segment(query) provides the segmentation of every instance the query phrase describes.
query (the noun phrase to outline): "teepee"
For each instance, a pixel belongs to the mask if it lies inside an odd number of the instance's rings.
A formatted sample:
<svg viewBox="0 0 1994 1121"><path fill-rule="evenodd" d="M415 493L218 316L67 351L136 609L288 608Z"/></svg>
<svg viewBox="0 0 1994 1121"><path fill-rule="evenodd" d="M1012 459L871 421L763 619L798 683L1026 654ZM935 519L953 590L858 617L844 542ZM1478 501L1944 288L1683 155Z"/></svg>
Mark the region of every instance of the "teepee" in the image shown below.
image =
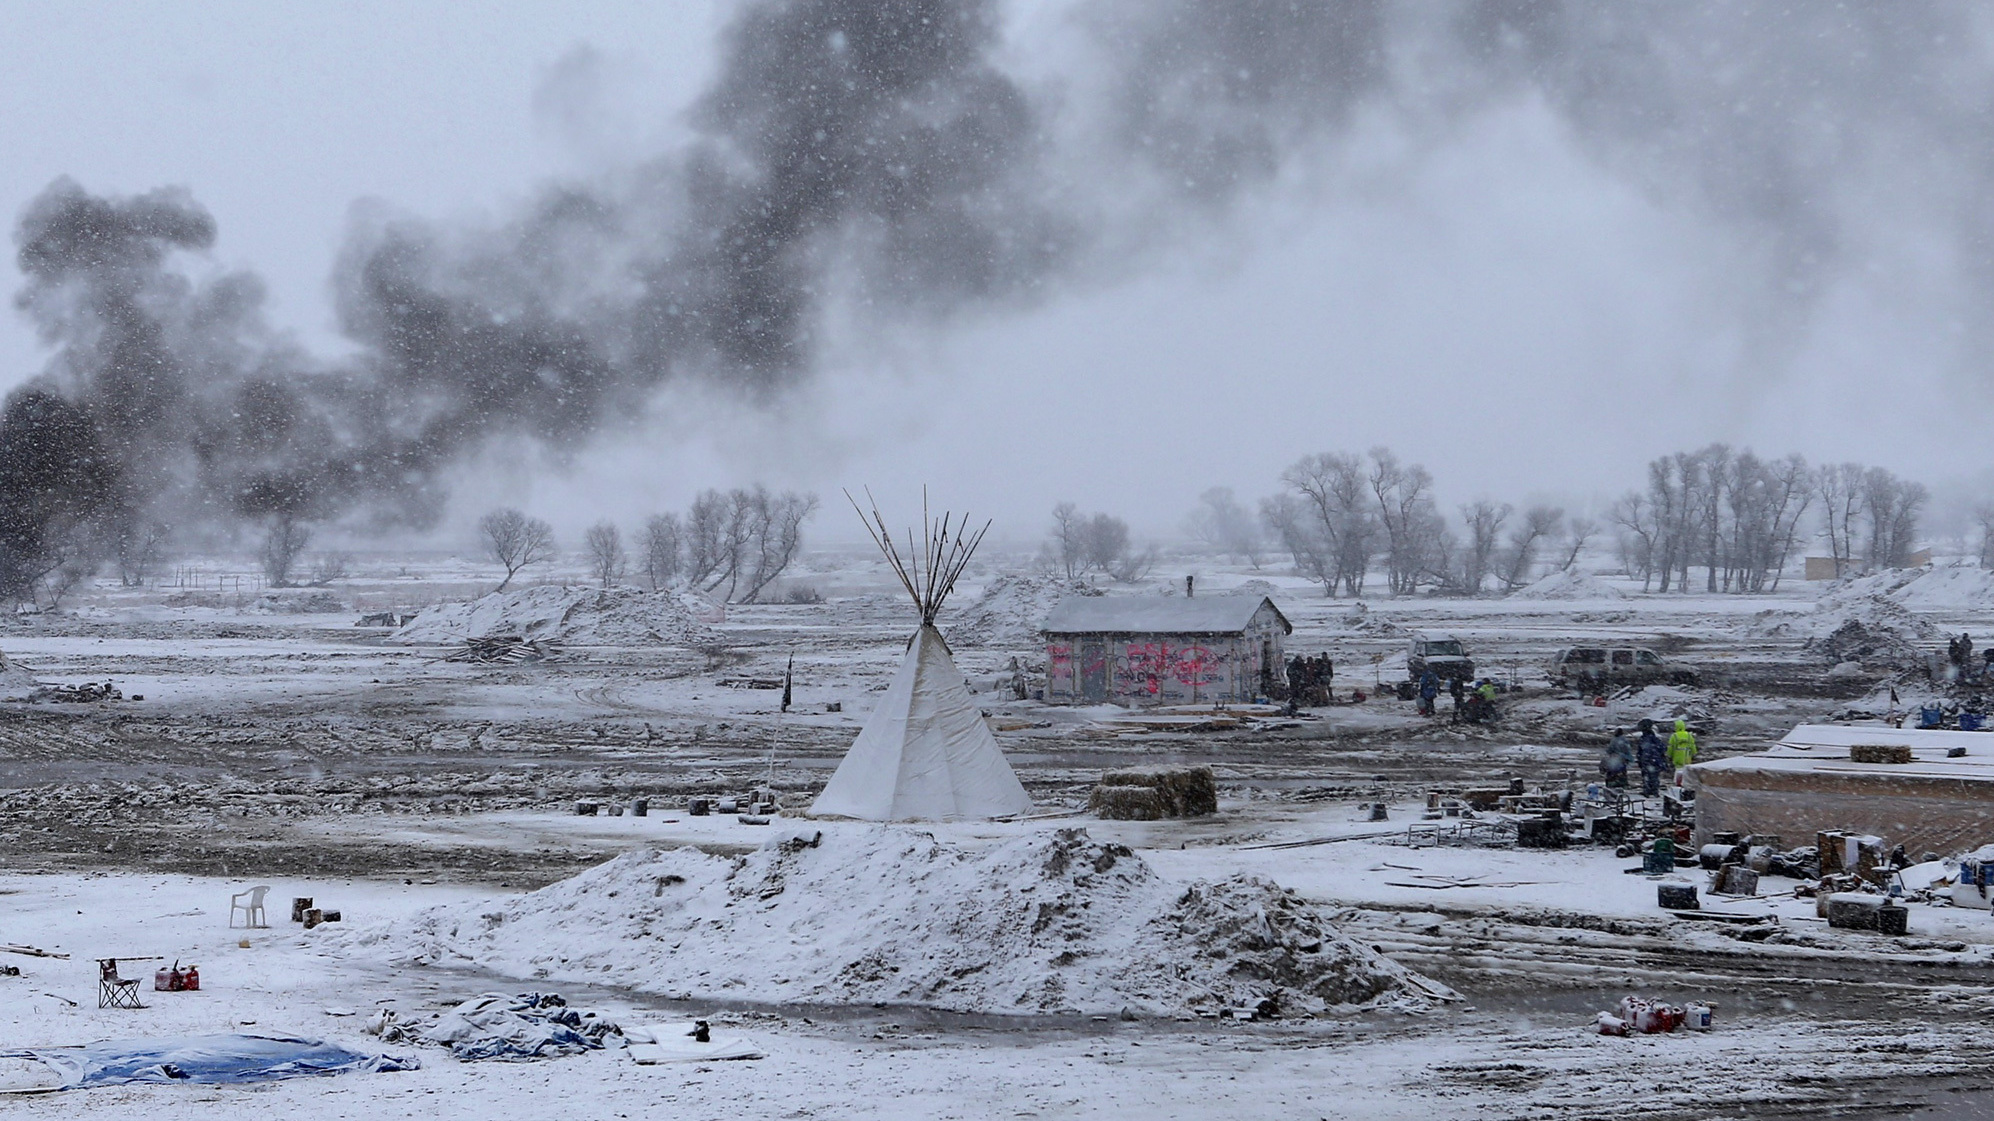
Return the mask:
<svg viewBox="0 0 1994 1121"><path fill-rule="evenodd" d="M811 810L812 814L887 821L989 818L1025 813L1032 805L970 695L935 622L936 615L989 526L967 536L967 519L952 526L949 515L931 522L924 511L925 547L917 554L910 532L907 556L903 559L875 505L866 527L918 609L921 620L900 669Z"/></svg>

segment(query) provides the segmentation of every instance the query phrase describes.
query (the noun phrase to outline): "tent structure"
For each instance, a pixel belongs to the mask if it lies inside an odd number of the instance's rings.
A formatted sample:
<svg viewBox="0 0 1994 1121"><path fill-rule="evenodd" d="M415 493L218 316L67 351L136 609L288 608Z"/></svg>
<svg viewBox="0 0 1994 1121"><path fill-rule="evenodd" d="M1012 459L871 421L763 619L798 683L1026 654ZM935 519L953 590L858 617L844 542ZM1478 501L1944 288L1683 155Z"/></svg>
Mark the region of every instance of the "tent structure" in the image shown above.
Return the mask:
<svg viewBox="0 0 1994 1121"><path fill-rule="evenodd" d="M949 514L934 523L924 519L927 541L918 555L910 534L907 557L902 557L876 508L866 525L920 612L920 622L900 669L811 810L816 815L887 821L993 818L1028 812L1032 804L969 693L933 620L984 534L965 535L966 521L952 527Z"/></svg>

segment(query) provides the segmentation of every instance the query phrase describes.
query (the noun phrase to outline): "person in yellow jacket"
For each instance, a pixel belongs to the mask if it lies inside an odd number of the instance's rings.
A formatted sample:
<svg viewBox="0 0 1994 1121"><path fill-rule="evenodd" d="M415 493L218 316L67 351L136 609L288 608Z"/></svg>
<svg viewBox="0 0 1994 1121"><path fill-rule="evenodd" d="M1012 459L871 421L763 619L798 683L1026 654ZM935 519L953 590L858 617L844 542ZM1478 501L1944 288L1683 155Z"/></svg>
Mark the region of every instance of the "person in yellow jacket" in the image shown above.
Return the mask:
<svg viewBox="0 0 1994 1121"><path fill-rule="evenodd" d="M1687 728L1685 719L1676 719L1675 729L1668 739L1666 747L1668 761L1671 770L1676 771L1689 765L1695 760L1698 750L1696 738Z"/></svg>

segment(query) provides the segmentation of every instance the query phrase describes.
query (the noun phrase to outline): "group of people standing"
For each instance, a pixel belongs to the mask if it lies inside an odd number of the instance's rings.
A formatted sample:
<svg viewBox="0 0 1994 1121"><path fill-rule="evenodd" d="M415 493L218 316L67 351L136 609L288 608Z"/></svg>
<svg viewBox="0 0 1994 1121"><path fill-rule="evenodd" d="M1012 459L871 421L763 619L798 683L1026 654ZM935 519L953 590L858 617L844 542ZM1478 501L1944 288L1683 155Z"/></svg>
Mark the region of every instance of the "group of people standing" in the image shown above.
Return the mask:
<svg viewBox="0 0 1994 1121"><path fill-rule="evenodd" d="M1665 741L1657 734L1652 719L1642 719L1637 726L1638 741L1631 740L1625 727L1615 729L1599 765L1609 789L1625 789L1629 784L1629 769L1638 766L1642 779L1642 794L1649 797L1657 796L1665 777L1672 780L1676 771L1691 764L1699 753L1696 738L1688 729L1685 720L1677 718L1673 731Z"/></svg>
<svg viewBox="0 0 1994 1121"><path fill-rule="evenodd" d="M1497 689L1493 682L1485 678L1469 687L1462 678L1449 676L1445 685L1451 696L1454 719L1478 723L1494 718ZM1431 668L1426 668L1421 674L1416 684L1418 711L1421 715L1431 716L1436 714L1436 704L1441 686L1440 676Z"/></svg>
<svg viewBox="0 0 1994 1121"><path fill-rule="evenodd" d="M1297 655L1290 660L1287 673L1288 696L1291 708L1327 706L1332 703L1331 691L1334 674L1334 664L1326 653L1309 656Z"/></svg>

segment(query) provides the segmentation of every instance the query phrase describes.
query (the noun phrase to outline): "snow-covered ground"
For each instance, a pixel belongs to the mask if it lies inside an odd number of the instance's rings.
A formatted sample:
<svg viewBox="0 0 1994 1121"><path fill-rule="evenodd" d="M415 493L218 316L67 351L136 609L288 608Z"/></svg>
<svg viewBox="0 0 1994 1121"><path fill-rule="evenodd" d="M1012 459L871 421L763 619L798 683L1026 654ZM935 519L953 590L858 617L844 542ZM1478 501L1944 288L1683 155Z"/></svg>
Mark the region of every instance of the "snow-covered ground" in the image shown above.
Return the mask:
<svg viewBox="0 0 1994 1121"><path fill-rule="evenodd" d="M198 1116L249 1109L342 1117L767 1113L776 1116L1601 1116L1635 1100L1680 1117L1743 1116L1922 1100L1994 1057L1985 974L1994 956L1994 916L1915 903L1907 940L1828 931L1786 881L1766 879L1761 899L1704 901L1709 910L1779 918L1758 930L1666 918L1649 879L1609 852L1410 847L1399 843L1425 792L1521 778L1556 787L1591 780L1605 731L1646 717L1695 720L1712 755L1760 749L1774 733L1905 684L1881 663L1833 668L1809 643L1885 598L1940 634L1994 628L1986 577L1952 570L1823 587L1790 580L1776 596L1652 595L1620 576L1553 579L1517 599L1332 601L1295 577L1197 562L1199 594L1270 593L1297 626L1289 647L1335 658L1339 702L1402 678L1405 644L1419 630L1461 636L1485 670L1517 684L1495 729L1452 726L1389 696L1214 733L1148 728L1114 708L1060 708L1009 697L1010 662L1039 654L1020 634L1045 589L1005 583L956 657L1042 813L1018 822L932 825L920 832L972 857L1083 828L1092 845L1127 845L1159 886L1141 899L1246 874L1287 888L1346 935L1464 994L1426 1008L1247 1023L1135 1008L1136 1015L942 1013L811 986L809 999L648 978L624 956L611 972L550 968L545 948L418 964L366 930L409 930L427 914L537 914L524 892L626 853L696 846L707 869L805 829L832 844L869 826L797 820L897 664L911 621L882 567L827 554L787 581L825 602L728 606L699 647L637 643L612 627L564 644L563 660L528 666L463 665L354 622L361 614L475 599L497 582L480 564L451 558L368 558L332 590L343 612L286 614L217 561L164 588L86 590L63 615L6 620L0 647L44 682L110 681L137 701L6 706L0 734L0 939L71 953L69 960L0 955L25 975L0 980L0 1048L197 1031L285 1031L378 1048L359 1024L374 1007L432 1011L483 991L559 987L574 1001L642 1022L701 1015L764 1044L766 1061L640 1068L615 1051L529 1064L463 1064L425 1047L422 1070L234 1088L159 1085L8 1100L10 1116ZM1107 822L1078 812L1101 770L1153 762L1211 764L1224 794L1217 817L1185 822ZM1702 675L1701 684L1613 692L1604 704L1544 685L1541 669L1556 647L1608 641L1653 646ZM140 1013L95 1009L94 956L137 953L200 963L204 992L153 995ZM1629 991L1718 1002L1717 1032L1616 1040L1588 1033L1592 1015ZM765 827L684 812L687 794L737 794L768 783L789 812ZM226 926L229 893L267 882L274 930L244 935ZM345 921L309 932L284 922L292 894L342 909ZM963 618L1010 569L996 563L975 570L954 603ZM909 954L919 926L899 911L882 945ZM1110 594L1158 594L1182 584L1174 574ZM767 687L795 660L794 704ZM1389 822L1364 821L1357 802L1390 801ZM653 799L648 817L607 814L636 796Z"/></svg>

